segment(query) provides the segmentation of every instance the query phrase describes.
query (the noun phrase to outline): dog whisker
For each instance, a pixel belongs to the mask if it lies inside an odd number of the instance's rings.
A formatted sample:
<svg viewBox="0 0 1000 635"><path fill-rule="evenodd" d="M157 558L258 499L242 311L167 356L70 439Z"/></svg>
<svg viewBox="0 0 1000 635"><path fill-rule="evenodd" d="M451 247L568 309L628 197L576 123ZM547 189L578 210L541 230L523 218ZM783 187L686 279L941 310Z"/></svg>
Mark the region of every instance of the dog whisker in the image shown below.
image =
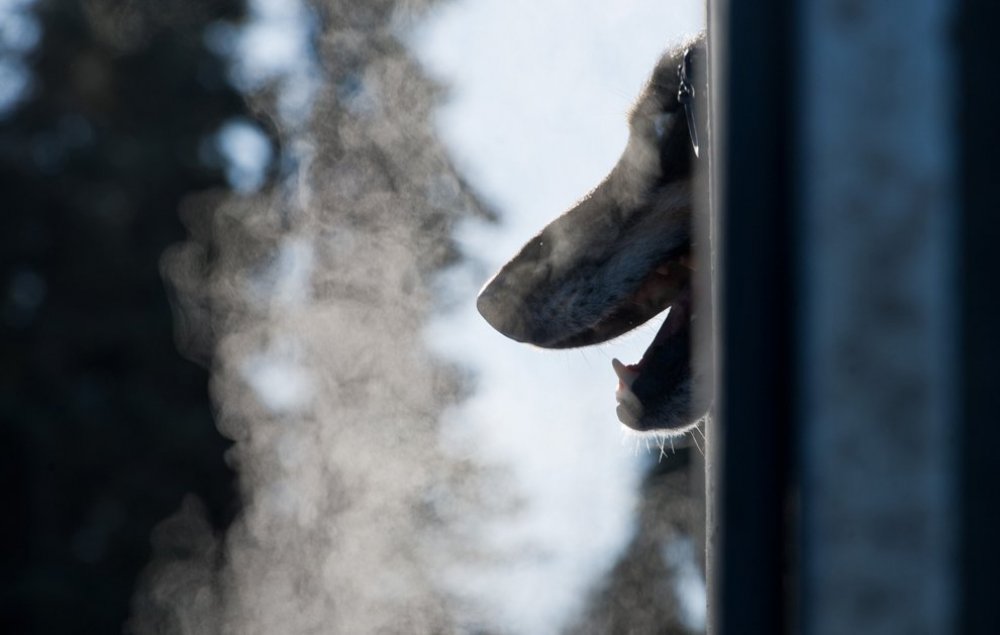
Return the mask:
<svg viewBox="0 0 1000 635"><path fill-rule="evenodd" d="M691 438L695 446L699 452L704 458L705 454L697 440L696 436L695 436L692 431L691 436Z"/></svg>
<svg viewBox="0 0 1000 635"><path fill-rule="evenodd" d="M658 444L660 452L657 461L658 463L661 462L666 455L665 450L665 440L663 436L658 437Z"/></svg>

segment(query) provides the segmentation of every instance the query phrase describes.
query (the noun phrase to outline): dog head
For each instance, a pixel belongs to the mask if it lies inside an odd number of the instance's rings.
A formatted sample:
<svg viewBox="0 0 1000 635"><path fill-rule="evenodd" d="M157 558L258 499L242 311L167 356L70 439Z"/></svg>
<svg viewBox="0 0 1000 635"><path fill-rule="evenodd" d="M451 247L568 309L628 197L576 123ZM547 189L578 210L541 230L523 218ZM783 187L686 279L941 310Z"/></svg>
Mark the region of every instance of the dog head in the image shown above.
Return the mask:
<svg viewBox="0 0 1000 635"><path fill-rule="evenodd" d="M669 315L641 361L629 367L615 360L614 368L619 377L617 416L626 425L639 431L683 432L692 426L706 408L693 399L691 302L692 172L698 146L693 104L686 99L698 93L692 86L693 67L705 56L702 39L664 54L629 116L630 139L619 161L602 183L579 203L543 229L485 285L477 301L478 310L495 329L514 340L549 348L568 348L600 343L629 331L669 308Z"/></svg>

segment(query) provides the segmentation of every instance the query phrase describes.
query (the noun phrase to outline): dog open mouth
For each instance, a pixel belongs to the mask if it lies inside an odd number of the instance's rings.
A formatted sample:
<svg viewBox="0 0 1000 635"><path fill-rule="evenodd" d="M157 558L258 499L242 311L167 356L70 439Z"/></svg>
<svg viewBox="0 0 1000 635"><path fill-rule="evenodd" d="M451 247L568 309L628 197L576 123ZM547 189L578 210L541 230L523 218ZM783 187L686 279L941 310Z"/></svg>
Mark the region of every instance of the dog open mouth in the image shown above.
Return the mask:
<svg viewBox="0 0 1000 635"><path fill-rule="evenodd" d="M478 309L497 330L516 340L554 349L574 348L606 342L638 327L664 311L670 311L641 359L630 365L614 359L612 364L619 381L615 394L618 404L616 410L619 420L633 431L681 434L691 426L691 403L692 262L685 244L674 250L652 265L644 277L621 296L606 297L604 308L588 320L568 330L568 319L540 319L548 312L537 307L533 311L527 308L535 294L526 292L522 288L528 276L517 266L525 264L517 258L487 284L479 296ZM552 300L556 294L541 294L560 308L559 313L568 311L561 301ZM574 306L587 303L574 296L568 301ZM529 249L525 253L533 256L535 251Z"/></svg>
<svg viewBox="0 0 1000 635"><path fill-rule="evenodd" d="M612 366L619 380L615 395L618 405L616 412L619 419L623 424L635 430L642 431L660 427L653 423L663 418L649 415L663 408L663 399L679 390L690 373L690 342L691 292L689 287L685 287L674 296L669 306L669 313L640 360L636 364L627 365L616 359L612 359Z"/></svg>
<svg viewBox="0 0 1000 635"><path fill-rule="evenodd" d="M679 411L678 393L689 396L692 314L690 258L686 254L668 260L654 269L625 304L627 313L643 316L643 322L665 310L670 311L639 362L627 365L616 358L611 361L619 381L615 396L618 403L616 414L624 425L636 431L660 430L681 432L683 427L677 424L678 415L687 414Z"/></svg>

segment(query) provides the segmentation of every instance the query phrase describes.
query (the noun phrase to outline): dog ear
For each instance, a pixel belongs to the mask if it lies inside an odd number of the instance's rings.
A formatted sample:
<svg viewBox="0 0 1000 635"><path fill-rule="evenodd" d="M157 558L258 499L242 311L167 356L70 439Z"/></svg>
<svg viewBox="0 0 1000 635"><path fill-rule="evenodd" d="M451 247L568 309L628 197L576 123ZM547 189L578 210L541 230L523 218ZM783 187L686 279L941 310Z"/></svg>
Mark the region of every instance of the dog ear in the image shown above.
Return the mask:
<svg viewBox="0 0 1000 635"><path fill-rule="evenodd" d="M664 54L655 69L646 94L653 97L655 101L645 107L650 114L659 150L661 178L663 182L671 182L680 178L688 178L691 168L691 153L697 155L699 150L698 131L695 100L705 94L703 87L703 66L705 41L703 35L695 40L684 44Z"/></svg>
<svg viewBox="0 0 1000 635"><path fill-rule="evenodd" d="M685 42L663 54L654 70L650 83L654 93L661 96L660 109L666 113L674 113L684 109L679 97L682 78L686 76L695 88L695 94L701 94L704 82L705 36L702 34L695 39Z"/></svg>

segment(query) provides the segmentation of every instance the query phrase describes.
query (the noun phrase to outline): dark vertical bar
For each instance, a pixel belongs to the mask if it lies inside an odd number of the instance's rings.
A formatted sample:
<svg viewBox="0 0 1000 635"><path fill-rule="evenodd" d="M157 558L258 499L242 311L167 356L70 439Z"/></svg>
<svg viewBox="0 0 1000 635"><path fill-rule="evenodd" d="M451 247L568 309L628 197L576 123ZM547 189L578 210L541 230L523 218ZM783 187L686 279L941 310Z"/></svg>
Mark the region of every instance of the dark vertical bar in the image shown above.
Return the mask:
<svg viewBox="0 0 1000 635"><path fill-rule="evenodd" d="M790 534L785 515L790 476L792 356L790 225L791 166L789 161L792 97L790 59L790 2L783 0L720 0L712 7L710 28L715 45L710 69L714 91L713 155L716 163L713 175L718 330L717 417L711 455L715 463L716 510L712 592L714 596L714 634L779 634L787 631L787 590L784 585L785 560Z"/></svg>
<svg viewBox="0 0 1000 635"><path fill-rule="evenodd" d="M997 486L1000 482L1000 334L1000 263L996 258L1000 237L1000 199L998 185L1000 170L1000 87L997 66L1000 55L1000 4L995 0L965 0L961 28L962 57L959 71L962 84L960 123L962 137L960 183L963 208L962 233L963 296L962 317L964 377L960 387L965 408L961 466L963 528L960 543L961 572L964 583L961 632L971 635L992 635L1000 632L1000 605L995 597L1000 584L1000 505L997 498Z"/></svg>

